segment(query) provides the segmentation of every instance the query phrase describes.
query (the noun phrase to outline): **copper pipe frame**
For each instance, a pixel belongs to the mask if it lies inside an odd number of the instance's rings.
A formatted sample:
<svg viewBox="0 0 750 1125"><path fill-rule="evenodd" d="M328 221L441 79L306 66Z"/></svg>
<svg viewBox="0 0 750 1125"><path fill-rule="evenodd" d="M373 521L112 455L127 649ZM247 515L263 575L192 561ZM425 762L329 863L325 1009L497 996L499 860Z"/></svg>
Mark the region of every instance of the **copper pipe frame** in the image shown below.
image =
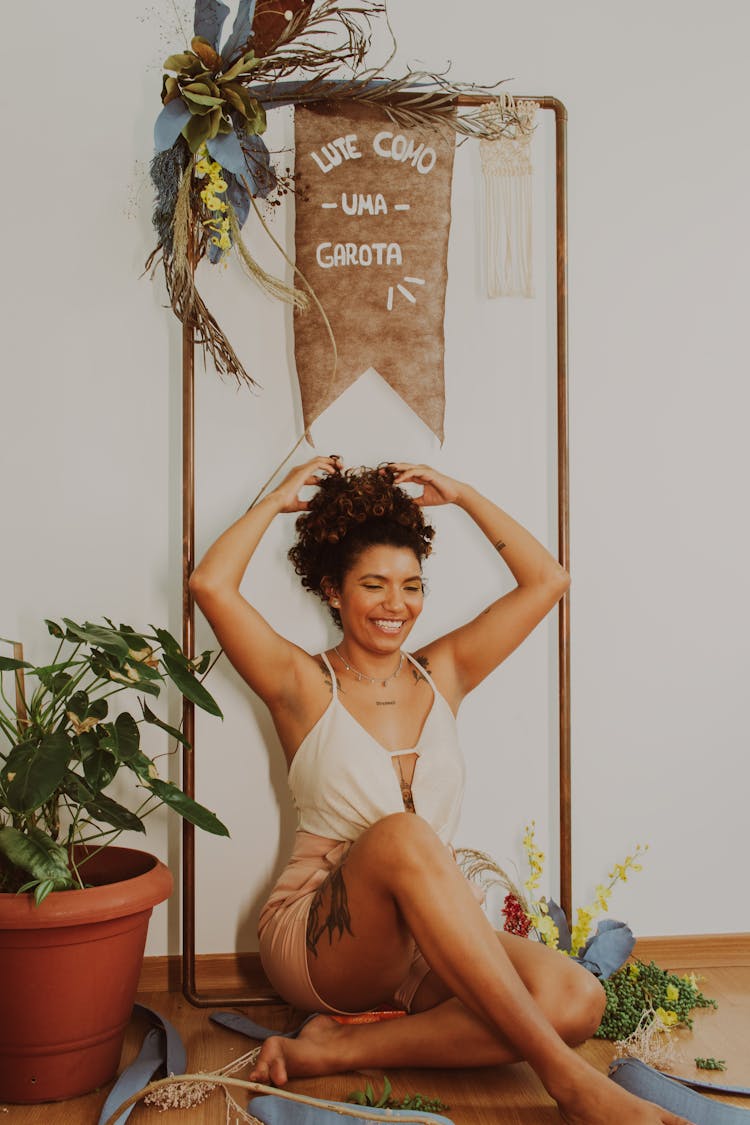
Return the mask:
<svg viewBox="0 0 750 1125"><path fill-rule="evenodd" d="M555 114L556 200L556 277L558 556L560 563L569 571L568 333L567 328L567 112L562 102L553 97L530 97L543 109ZM195 529L194 366L194 340L191 328L183 326L182 343L183 408L182 421L183 581L183 650L191 660L194 656L194 606L188 583L194 566ZM570 649L570 605L568 592L558 607L559 784L560 854L560 904L567 917L571 918L572 882L571 857L571 768ZM195 920L196 893L195 878L195 829L183 820L182 913L182 990L186 999L196 1007L230 1007L266 1004L278 999L272 992L256 995L216 995L199 992L196 983ZM189 743L182 754L182 782L185 792L195 797L195 729L193 704L186 699L183 710L183 731ZM488 99L467 94L459 99L459 105L480 105Z"/></svg>

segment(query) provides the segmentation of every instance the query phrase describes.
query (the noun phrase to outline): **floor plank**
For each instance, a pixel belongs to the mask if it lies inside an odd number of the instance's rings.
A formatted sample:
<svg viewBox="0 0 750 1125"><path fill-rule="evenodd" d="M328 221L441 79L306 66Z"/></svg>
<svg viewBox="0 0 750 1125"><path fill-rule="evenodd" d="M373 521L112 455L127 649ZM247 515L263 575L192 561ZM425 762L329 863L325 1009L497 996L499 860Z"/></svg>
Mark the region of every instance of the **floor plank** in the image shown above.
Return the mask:
<svg viewBox="0 0 750 1125"><path fill-rule="evenodd" d="M404 1070L388 1073L397 1097L418 1091L443 1100L451 1108L445 1112L457 1125L560 1125L560 1116L531 1068L521 1063L501 1068L432 1071ZM680 1064L675 1073L750 1087L750 968L723 967L700 970L703 980L700 985L705 994L717 999L720 1009L696 1011L694 1033L678 1032ZM157 1010L175 1024L183 1037L191 1071L212 1070L244 1054L253 1043L208 1021L208 1012L190 1006L179 993L139 993L138 1001ZM0 1125L96 1125L108 1089L81 1098L37 1106L0 1105ZM139 1105L131 1118L132 1125L204 1125L226 1125L224 1097L217 1091L201 1106L165 1115L157 1109ZM352 1089L362 1087L367 1078L360 1073L293 1082L289 1087L312 1096L343 1100ZM577 1050L604 1073L615 1053L611 1043L592 1039ZM282 1029L289 1025L289 1012L278 1005L247 1010L255 1021ZM137 1015L130 1024L123 1050L123 1066L137 1054L147 1024ZM694 1057L709 1056L726 1059L729 1068L723 1074L696 1071ZM750 1109L750 1099L724 1097L720 1099ZM690 966L674 966L676 972L690 972ZM383 1076L373 1075L379 1084Z"/></svg>

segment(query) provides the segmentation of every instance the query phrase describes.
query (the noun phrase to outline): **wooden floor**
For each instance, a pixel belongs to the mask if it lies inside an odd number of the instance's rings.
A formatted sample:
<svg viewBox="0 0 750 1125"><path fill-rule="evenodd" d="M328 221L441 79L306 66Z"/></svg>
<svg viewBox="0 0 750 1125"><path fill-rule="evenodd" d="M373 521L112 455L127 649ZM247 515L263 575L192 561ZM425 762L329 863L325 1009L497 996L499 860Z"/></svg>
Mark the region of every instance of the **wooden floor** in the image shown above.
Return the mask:
<svg viewBox="0 0 750 1125"><path fill-rule="evenodd" d="M561 1118L533 1072L525 1063L493 1069L458 1069L450 1071L393 1071L388 1074L397 1095L417 1092L440 1097L450 1108L444 1112L457 1125L559 1125ZM685 1076L714 1078L718 1081L750 1088L750 967L736 968L699 969L703 993L718 1000L719 1008L696 1011L694 1033L679 1032L681 1065L675 1071ZM254 1044L244 1038L208 1022L208 1012L192 1007L178 993L140 993L138 999L171 1020L183 1036L191 1071L212 1070L245 1053ZM96 1125L107 1089L80 1099L37 1106L0 1106L0 1125ZM218 1091L199 1107L166 1113L139 1104L130 1119L133 1125L224 1125L227 1120L223 1095ZM314 1096L343 1100L352 1088L361 1088L366 1080L360 1073L297 1081L288 1088ZM577 1050L603 1073L615 1051L607 1041L592 1040ZM288 1022L288 1011L280 1007L248 1009L248 1014L258 1022L284 1030ZM132 1060L139 1048L146 1027L135 1018L128 1032L123 1052L123 1066ZM695 1056L712 1056L727 1060L728 1070L720 1074L695 1071ZM750 1098L721 1098L726 1101L750 1109ZM382 1074L369 1073L379 1086ZM689 973L690 965L675 970ZM456 1044L457 1060L461 1044Z"/></svg>

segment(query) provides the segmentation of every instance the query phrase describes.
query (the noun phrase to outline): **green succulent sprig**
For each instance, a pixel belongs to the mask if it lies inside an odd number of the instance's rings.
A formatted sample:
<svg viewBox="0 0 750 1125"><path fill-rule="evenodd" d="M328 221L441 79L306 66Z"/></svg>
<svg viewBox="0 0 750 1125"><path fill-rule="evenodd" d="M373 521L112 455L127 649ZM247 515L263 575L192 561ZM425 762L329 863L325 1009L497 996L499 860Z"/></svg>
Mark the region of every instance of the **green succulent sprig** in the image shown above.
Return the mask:
<svg viewBox="0 0 750 1125"><path fill-rule="evenodd" d="M448 1105L436 1097L427 1096L420 1093L408 1094L399 1099L392 1096L392 1085L388 1077L384 1075L382 1092L378 1095L369 1080L366 1084L364 1090L353 1090L347 1096L346 1102L376 1108L420 1111L438 1114L448 1109Z"/></svg>
<svg viewBox="0 0 750 1125"><path fill-rule="evenodd" d="M197 153L201 146L218 135L231 133L236 127L230 115L233 111L237 116L240 127L244 133L262 134L266 127L266 115L261 103L250 95L239 79L253 70L259 64L253 50L245 52L226 70L221 56L205 38L196 35L191 42L191 50L171 55L164 61L164 70L171 72L163 76L161 100L165 106L179 98L192 115L181 131L192 152Z"/></svg>
<svg viewBox="0 0 750 1125"><path fill-rule="evenodd" d="M615 1041L625 1039L633 1033L638 1026L644 1011L650 1008L673 1018L666 1023L691 1029L694 1022L690 1014L695 1008L718 1007L717 1001L705 997L698 987L695 975L679 976L659 968L652 960L648 965L637 959L624 965L602 983L607 999L604 1015L595 1037Z"/></svg>

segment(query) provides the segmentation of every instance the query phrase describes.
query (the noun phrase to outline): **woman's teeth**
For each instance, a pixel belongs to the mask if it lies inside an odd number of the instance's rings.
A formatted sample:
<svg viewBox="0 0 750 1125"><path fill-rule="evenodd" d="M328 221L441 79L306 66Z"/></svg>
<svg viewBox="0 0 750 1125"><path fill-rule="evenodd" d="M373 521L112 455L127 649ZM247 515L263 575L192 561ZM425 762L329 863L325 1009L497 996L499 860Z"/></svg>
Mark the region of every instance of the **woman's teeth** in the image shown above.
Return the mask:
<svg viewBox="0 0 750 1125"><path fill-rule="evenodd" d="M391 633L395 633L399 631L403 623L403 622L399 620L397 621L385 619L381 619L377 620L374 620L374 624L381 630Z"/></svg>

